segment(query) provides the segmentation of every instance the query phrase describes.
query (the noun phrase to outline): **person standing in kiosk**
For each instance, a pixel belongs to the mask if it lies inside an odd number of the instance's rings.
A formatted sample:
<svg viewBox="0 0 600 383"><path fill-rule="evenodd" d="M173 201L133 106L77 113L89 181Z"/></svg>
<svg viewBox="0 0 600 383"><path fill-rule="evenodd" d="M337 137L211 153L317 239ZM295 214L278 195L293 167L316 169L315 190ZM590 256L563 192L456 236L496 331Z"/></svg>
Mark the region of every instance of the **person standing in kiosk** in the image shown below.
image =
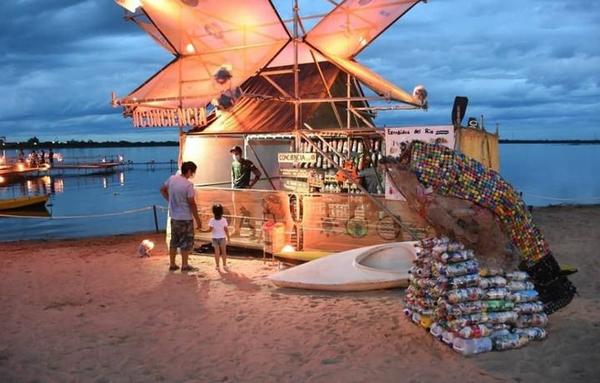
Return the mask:
<svg viewBox="0 0 600 383"><path fill-rule="evenodd" d="M249 160L242 157L242 150L240 146L236 146L230 149L233 159L231 169L231 180L232 188L237 189L251 189L259 180L261 176L260 170ZM255 178L251 181L251 174L255 174Z"/></svg>
<svg viewBox="0 0 600 383"><path fill-rule="evenodd" d="M231 178L231 185L233 189L251 189L259 180L261 176L260 170L249 160L242 157L242 150L240 146L235 146L229 150L232 155ZM250 219L248 210L241 206L238 214L238 210L235 201L235 192L233 195L234 213L236 215L242 215L241 219L234 218L233 223L234 230L231 236L239 236L242 224L246 221L252 232L254 238L256 229L253 223ZM254 179L250 180L253 173L254 175Z"/></svg>

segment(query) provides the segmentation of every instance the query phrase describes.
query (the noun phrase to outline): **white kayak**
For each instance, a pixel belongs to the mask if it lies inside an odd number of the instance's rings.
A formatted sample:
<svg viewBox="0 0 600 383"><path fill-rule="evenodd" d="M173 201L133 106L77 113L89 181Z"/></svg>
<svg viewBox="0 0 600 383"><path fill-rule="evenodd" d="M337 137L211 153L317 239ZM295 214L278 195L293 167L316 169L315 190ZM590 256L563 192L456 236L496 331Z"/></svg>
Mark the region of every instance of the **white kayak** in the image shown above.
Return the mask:
<svg viewBox="0 0 600 383"><path fill-rule="evenodd" d="M415 242L396 242L359 248L337 253L288 269L272 274L269 278L276 286L316 290L341 291L363 291L408 286L409 269L412 265L416 255Z"/></svg>

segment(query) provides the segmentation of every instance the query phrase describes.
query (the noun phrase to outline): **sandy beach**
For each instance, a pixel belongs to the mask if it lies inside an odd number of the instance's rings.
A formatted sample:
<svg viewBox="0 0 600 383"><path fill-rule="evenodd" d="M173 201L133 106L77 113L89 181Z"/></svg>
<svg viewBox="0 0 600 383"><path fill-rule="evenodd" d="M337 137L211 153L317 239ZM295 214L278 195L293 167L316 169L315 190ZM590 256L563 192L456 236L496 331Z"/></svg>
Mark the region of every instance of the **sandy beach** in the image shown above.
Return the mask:
<svg viewBox="0 0 600 383"><path fill-rule="evenodd" d="M190 263L200 269L191 273L169 272L163 236L154 234L43 242L0 243L0 324L0 382L320 382L506 382L592 382L600 377L600 206L582 207L552 207L534 210L534 216L560 262L577 265L579 272L571 277L580 294L569 306L550 317L548 340L533 343L523 349L465 358L450 350L403 317L401 300L405 292L401 289L364 293L319 293L275 288L265 278L278 268L256 259L244 258L231 259L231 272L221 274L215 270L212 257L193 256ZM137 246L146 237L158 243L151 258L140 259L135 255Z"/></svg>

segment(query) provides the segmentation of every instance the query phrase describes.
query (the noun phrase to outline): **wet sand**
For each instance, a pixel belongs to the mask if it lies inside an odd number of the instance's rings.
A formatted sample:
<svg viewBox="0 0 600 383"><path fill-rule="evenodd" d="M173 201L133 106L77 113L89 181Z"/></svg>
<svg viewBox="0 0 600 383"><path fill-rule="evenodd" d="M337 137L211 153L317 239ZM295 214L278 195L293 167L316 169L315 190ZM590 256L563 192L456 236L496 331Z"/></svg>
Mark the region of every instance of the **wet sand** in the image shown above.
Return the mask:
<svg viewBox="0 0 600 383"><path fill-rule="evenodd" d="M193 255L191 263L200 270L191 273L169 272L162 235L134 235L66 241L0 243L0 324L0 382L54 381L111 382L420 382L458 381L463 382L542 382L590 382L600 378L600 206L585 207L557 207L536 209L534 216L560 262L576 265L580 271L571 277L580 294L569 306L550 317L549 338L518 350L492 353L466 358L455 353L403 318L401 299L405 292L399 289L366 293L318 293L275 288L265 278L277 268L260 260L244 258L231 260L231 272L217 273L212 257ZM141 259L134 253L143 238L150 238L158 244L152 257Z"/></svg>

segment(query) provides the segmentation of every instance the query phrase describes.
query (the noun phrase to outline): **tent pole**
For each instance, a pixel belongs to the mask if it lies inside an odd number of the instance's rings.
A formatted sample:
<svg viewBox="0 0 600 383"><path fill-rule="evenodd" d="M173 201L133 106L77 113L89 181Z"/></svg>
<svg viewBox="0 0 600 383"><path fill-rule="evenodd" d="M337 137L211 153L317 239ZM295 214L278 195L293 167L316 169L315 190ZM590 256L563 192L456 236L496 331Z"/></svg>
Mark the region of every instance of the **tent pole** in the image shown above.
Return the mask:
<svg viewBox="0 0 600 383"><path fill-rule="evenodd" d="M408 232L413 240L417 240L419 239L415 232L401 221L388 207L372 195L361 185L352 178L350 173L345 169L338 164L326 153L322 150L308 138L303 132L299 133L304 137L309 144L311 146L328 161L334 165L338 170L344 172L345 174L360 191L376 205L381 209L387 213L392 219L397 224L403 229ZM342 158L346 160L345 156L337 153L337 151L333 151ZM322 139L319 135L316 136Z"/></svg>
<svg viewBox="0 0 600 383"><path fill-rule="evenodd" d="M298 40L299 36L298 27L298 0L294 0L293 5L293 15L294 19L293 28L294 59L294 130L297 132L300 128L300 114L299 107L300 109L299 98L299 84L298 61ZM299 152L300 144L299 136L296 136L295 144L296 148L295 147L296 152Z"/></svg>
<svg viewBox="0 0 600 383"><path fill-rule="evenodd" d="M351 115L350 117L351 112L350 111L351 105L350 96L351 98L350 83L350 75L351 74L347 73L346 90L347 103L346 108L347 108L346 115L346 129L350 129L350 125Z"/></svg>
<svg viewBox="0 0 600 383"><path fill-rule="evenodd" d="M312 58L317 68L321 78L324 87L327 93L328 97L332 98L332 95L329 87L327 83L321 67L317 60L313 50L309 49ZM339 126L340 128L344 127L340 116L336 106L334 102L330 102L333 111Z"/></svg>
<svg viewBox="0 0 600 383"><path fill-rule="evenodd" d="M366 125L374 129L375 129L375 126L370 122L363 116L355 110L353 109L355 108L351 107L350 110L353 114L363 121Z"/></svg>

